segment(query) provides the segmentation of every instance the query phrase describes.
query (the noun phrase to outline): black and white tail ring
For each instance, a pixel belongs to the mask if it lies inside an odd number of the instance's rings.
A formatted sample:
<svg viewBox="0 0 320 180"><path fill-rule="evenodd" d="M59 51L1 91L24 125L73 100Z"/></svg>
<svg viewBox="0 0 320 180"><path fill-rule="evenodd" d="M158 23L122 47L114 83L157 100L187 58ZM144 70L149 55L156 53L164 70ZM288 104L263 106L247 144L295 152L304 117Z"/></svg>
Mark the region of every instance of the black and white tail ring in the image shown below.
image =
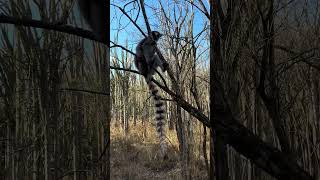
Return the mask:
<svg viewBox="0 0 320 180"><path fill-rule="evenodd" d="M159 92L155 84L148 78L147 79L147 83L152 96L155 104L155 110L156 128L157 132L160 143L161 152L163 156L166 156L167 151L167 147L165 131L164 127L165 123L165 111L164 104L160 97Z"/></svg>

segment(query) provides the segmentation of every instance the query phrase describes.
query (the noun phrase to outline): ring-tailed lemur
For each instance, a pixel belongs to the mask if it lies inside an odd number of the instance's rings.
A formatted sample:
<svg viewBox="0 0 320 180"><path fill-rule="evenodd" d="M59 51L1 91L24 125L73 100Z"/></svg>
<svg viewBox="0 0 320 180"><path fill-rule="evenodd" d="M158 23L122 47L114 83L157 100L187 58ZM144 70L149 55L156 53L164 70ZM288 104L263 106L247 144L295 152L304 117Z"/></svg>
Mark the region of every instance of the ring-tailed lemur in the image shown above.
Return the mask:
<svg viewBox="0 0 320 180"><path fill-rule="evenodd" d="M104 0L78 0L78 4L80 8L82 16L84 17L86 21L90 26L96 36L101 39L105 41L106 41L107 35L107 31L106 12L106 1Z"/></svg>
<svg viewBox="0 0 320 180"><path fill-rule="evenodd" d="M165 115L164 104L160 97L159 92L155 85L152 81L152 77L155 73L155 71L159 66L164 73L168 67L168 62L163 62L159 57L156 52L156 43L160 38L163 35L156 31L151 32L152 37L148 36L140 41L136 48L135 65L138 70L145 78L145 79L155 103L156 123L157 132L160 142L161 151L163 156L166 156L167 147L164 126Z"/></svg>

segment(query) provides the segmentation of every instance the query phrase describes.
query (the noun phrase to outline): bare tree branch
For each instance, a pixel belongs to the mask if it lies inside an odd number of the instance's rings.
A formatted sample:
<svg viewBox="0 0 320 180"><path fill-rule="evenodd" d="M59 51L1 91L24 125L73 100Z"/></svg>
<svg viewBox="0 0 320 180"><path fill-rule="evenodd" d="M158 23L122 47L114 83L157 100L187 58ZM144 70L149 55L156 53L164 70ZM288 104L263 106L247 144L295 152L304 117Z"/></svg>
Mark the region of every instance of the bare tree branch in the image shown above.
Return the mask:
<svg viewBox="0 0 320 180"><path fill-rule="evenodd" d="M0 15L0 23L15 24L13 25L27 26L31 27L47 29L48 30L52 30L69 34L78 36L92 40L103 43L104 44L108 46L109 46L108 42L104 42L103 40L96 37L93 32L79 28L68 25L64 25L53 23L49 23L37 20L34 20L26 18L18 18L1 14Z"/></svg>
<svg viewBox="0 0 320 180"><path fill-rule="evenodd" d="M200 11L201 11L209 20L210 16L202 1L200 0L199 0L200 6L201 4L202 9L198 6L192 1L188 0L184 0L189 3L193 6L195 7Z"/></svg>
<svg viewBox="0 0 320 180"><path fill-rule="evenodd" d="M69 88L61 88L60 91L66 91L81 92L88 93L92 94L105 95L109 96L110 94L111 93L107 93L99 91L87 90L83 89Z"/></svg>
<svg viewBox="0 0 320 180"><path fill-rule="evenodd" d="M135 56L136 54L130 50L123 46L117 44L112 41L109 41L113 44L115 45L110 46L110 48L114 48L118 47L126 51Z"/></svg>
<svg viewBox="0 0 320 180"><path fill-rule="evenodd" d="M128 14L124 9L114 4L110 4L115 7L116 7L130 20L137 28L146 38L146 34L144 32L137 24Z"/></svg>

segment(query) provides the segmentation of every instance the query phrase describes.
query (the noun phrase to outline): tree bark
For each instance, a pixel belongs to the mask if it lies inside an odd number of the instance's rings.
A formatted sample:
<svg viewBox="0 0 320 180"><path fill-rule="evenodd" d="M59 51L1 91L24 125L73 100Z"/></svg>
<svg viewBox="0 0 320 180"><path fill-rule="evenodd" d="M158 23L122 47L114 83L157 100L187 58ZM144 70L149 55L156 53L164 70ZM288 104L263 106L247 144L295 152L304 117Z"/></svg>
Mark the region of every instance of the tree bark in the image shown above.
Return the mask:
<svg viewBox="0 0 320 180"><path fill-rule="evenodd" d="M222 75L221 73L222 67L222 61L220 43L220 37L218 36L219 32L218 24L217 7L216 2L211 1L210 8L210 69L210 121L211 125L210 136L211 137L210 156L211 161L210 166L210 179L214 179L219 180L229 180L229 175L227 151L227 147L222 135L219 131L213 129L217 124L217 118L215 110L218 107L224 107L223 103L222 99L223 99L221 91L216 84L217 81L219 81L218 77ZM214 165L212 160L212 159L214 159Z"/></svg>

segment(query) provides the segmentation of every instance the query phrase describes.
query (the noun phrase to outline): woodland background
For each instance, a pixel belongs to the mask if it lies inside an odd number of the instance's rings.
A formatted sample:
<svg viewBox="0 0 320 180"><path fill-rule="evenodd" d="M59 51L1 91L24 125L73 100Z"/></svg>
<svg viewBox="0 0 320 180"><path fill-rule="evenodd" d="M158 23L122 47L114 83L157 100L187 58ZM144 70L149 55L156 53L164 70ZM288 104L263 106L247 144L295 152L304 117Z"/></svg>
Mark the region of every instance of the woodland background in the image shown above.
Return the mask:
<svg viewBox="0 0 320 180"><path fill-rule="evenodd" d="M115 1L110 2L117 14L110 14L111 21L119 24L111 41L110 55L105 45L76 36L59 32L26 26L0 25L0 160L0 179L95 179L99 177L103 179L149 179L257 179L266 180L287 177L304 177L301 172L306 172L316 180L320 180L320 89L319 85L320 55L320 5L318 0L283 0L209 1L214 5L209 8L209 2L200 0L160 1L146 1L142 7L137 5L143 1ZM158 46L172 71L154 79L162 84L162 93L166 106L168 140L170 144L168 160L162 160L158 154L159 145L155 134L153 105L144 79L133 70L133 48L142 34L132 36L132 31L139 32L135 25L139 26L145 33L148 26L143 22L143 8L147 9L151 26L165 34ZM0 23L6 22L8 16L23 19L37 19L57 27L67 25L86 27L80 18L75 1L43 0L1 0ZM273 169L274 165L283 161L282 157L265 162L253 153L263 152L267 158L270 149L249 135L239 126L233 130L233 121L227 120L231 116L267 144L277 148L293 167L280 167ZM193 27L200 16L203 26ZM228 113L221 115L220 109L229 109ZM209 99L216 101L209 105ZM280 175L273 172L285 173ZM298 174L284 174L294 172ZM231 136L238 133L237 137Z"/></svg>

